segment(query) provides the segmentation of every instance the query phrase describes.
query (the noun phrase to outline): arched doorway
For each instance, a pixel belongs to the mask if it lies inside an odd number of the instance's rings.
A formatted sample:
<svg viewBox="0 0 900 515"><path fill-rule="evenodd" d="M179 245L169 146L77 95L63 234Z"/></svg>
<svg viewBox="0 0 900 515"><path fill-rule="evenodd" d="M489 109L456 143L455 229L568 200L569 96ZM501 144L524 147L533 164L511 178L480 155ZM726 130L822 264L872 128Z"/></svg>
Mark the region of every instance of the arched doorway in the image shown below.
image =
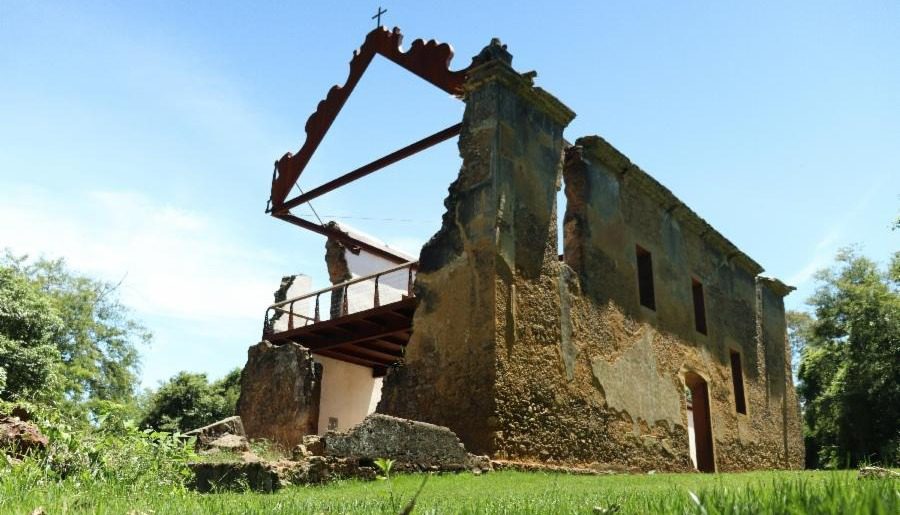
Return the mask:
<svg viewBox="0 0 900 515"><path fill-rule="evenodd" d="M715 472L715 465L710 416L708 389L706 381L700 376L693 372L686 372L684 376L685 383L690 395L688 401L688 414L694 430L689 435L691 447L691 454L694 459L697 470L704 472Z"/></svg>

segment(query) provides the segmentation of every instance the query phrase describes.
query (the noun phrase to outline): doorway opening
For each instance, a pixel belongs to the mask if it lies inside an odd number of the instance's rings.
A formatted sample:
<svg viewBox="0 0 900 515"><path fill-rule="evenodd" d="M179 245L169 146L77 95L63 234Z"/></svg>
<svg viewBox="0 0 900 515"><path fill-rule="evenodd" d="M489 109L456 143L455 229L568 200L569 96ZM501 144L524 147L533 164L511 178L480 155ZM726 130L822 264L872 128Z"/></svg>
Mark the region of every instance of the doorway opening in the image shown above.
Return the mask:
<svg viewBox="0 0 900 515"><path fill-rule="evenodd" d="M699 375L693 372L686 372L684 378L686 387L689 431L690 454L696 468L702 472L715 472L715 467L707 382Z"/></svg>

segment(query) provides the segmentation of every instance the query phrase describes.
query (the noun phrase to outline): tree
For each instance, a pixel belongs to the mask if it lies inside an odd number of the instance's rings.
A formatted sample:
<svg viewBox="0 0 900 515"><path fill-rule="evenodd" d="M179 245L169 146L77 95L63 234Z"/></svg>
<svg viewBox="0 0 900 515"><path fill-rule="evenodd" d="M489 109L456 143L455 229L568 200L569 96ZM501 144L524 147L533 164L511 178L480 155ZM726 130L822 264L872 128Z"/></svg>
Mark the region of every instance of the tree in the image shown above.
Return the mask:
<svg viewBox="0 0 900 515"><path fill-rule="evenodd" d="M129 312L118 300L116 293L118 286L75 274L66 269L64 260L39 260L24 270L54 302L64 322L64 332L57 342L66 370L66 392L69 397L85 401L100 400L122 402L129 402L133 397L139 371L139 360L138 344L147 344L151 337L149 331L129 317Z"/></svg>
<svg viewBox="0 0 900 515"><path fill-rule="evenodd" d="M0 266L0 380L0 399L10 401L44 402L62 399L62 384L60 370L60 355L54 343L62 332L63 323L52 304L40 290L13 268Z"/></svg>
<svg viewBox="0 0 900 515"><path fill-rule="evenodd" d="M66 408L78 414L86 414L93 404L100 402L133 403L139 370L138 345L149 341L150 333L130 317L129 311L117 300L117 286L72 272L61 259L28 261L26 257L14 257L8 252L0 261L0 270L3 274L5 297L0 298L0 311L6 315L0 326L0 337L16 343L16 349L7 343L8 351L0 359L17 360L19 369L33 370L35 374L44 369L59 371L55 377L62 394L56 396ZM11 390L21 390L20 381L27 378L15 377L8 367L6 371L6 387ZM38 388L51 394L56 386L47 381Z"/></svg>
<svg viewBox="0 0 900 515"><path fill-rule="evenodd" d="M180 372L161 385L158 390L150 394L145 413L140 426L169 431L178 431L182 432L202 427L227 417L234 415L240 390L240 369L235 369L219 380L209 383L206 374L200 373Z"/></svg>
<svg viewBox="0 0 900 515"><path fill-rule="evenodd" d="M896 462L900 454L900 252L894 254L887 270L882 271L872 260L856 255L850 248L838 252L837 264L833 269L821 271L816 275L821 284L808 302L814 309L815 318L794 316L792 320L791 336L802 344L798 391L803 401L808 462L812 466L853 466L866 461Z"/></svg>

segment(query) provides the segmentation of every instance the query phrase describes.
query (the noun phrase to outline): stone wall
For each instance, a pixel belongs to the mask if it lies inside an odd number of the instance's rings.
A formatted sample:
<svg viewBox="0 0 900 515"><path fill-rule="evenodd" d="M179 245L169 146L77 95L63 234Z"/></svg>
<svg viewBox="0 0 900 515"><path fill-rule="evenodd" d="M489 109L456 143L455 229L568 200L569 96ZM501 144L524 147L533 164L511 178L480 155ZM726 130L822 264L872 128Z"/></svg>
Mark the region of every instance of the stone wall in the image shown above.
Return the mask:
<svg viewBox="0 0 900 515"><path fill-rule="evenodd" d="M470 71L466 89L466 106L459 143L463 164L458 178L450 187L441 229L422 249L415 289L419 304L414 319L414 331L406 352L405 366L388 372L378 412L446 426L456 433L473 453L494 454L502 434L502 422L498 416L498 403L505 401L498 393L504 368L501 355L515 342L506 336L513 329L514 317L496 319L497 313L506 313L516 273L535 279L540 279L545 247L555 235L554 209L562 148L562 130L574 114L547 93L533 86L530 75L520 75L510 67L511 57L496 39L474 61L479 65Z"/></svg>
<svg viewBox="0 0 900 515"><path fill-rule="evenodd" d="M322 366L315 362L305 347L292 343L276 346L264 341L248 349L248 360L241 374L241 392L236 410L242 419L247 437L251 439L268 439L289 450L301 442L304 435L317 433L322 372Z"/></svg>
<svg viewBox="0 0 900 515"><path fill-rule="evenodd" d="M664 188L598 136L578 139L565 168L567 207L564 229L566 261L578 276L585 294L577 301L583 307L573 318L573 325L592 324L595 328L573 334L578 351L587 353L596 365L591 374L612 409L619 390L632 391L632 409L619 408L634 425L633 434L644 436L643 426L665 426L670 434L660 441L683 455L686 450L679 442L687 425L683 374L688 371L701 375L708 384L715 458L718 471L802 466L802 448L797 401L790 372L782 298L791 290L778 281L757 276L763 270ZM626 382L606 370L627 358L635 346L644 346L645 363L657 363L656 382L646 374ZM652 253L655 310L642 306L638 299L637 245ZM740 353L747 414L737 412L731 365L732 352ZM692 283L702 283L707 331L703 335L695 326ZM665 391L667 409L651 414L641 400L653 397L659 400ZM632 331L600 331L619 318L633 325ZM679 392L677 411L670 395Z"/></svg>
<svg viewBox="0 0 900 515"><path fill-rule="evenodd" d="M599 137L582 138L563 155L562 131L575 114L531 82L534 75L515 73L505 48L495 41L477 57L466 86L466 108L459 144L463 164L458 178L450 187L442 229L423 249L416 291L420 300L404 367L389 372L378 412L449 426L472 451L512 460L592 464L606 468L691 470L684 374L702 378L708 385L714 452L717 470L798 467L803 464L797 400L791 380L782 297L791 290L778 281L759 277L762 269L670 193ZM656 307L650 310L638 302L636 244L652 253ZM740 352L748 413L736 414L730 352ZM557 256L555 195L565 177L564 263ZM703 284L707 330L703 335L695 327L692 280Z"/></svg>

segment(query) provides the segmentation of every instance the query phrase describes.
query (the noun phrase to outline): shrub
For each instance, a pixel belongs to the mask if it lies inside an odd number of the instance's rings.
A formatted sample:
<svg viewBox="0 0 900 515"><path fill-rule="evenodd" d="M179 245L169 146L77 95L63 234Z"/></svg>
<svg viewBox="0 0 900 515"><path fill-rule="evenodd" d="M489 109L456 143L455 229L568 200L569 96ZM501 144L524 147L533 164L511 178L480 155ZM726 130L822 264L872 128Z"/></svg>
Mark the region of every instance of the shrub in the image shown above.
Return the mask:
<svg viewBox="0 0 900 515"><path fill-rule="evenodd" d="M100 406L101 414L89 427L76 426L39 407L34 420L51 442L45 454L28 456L23 464L14 468L14 480L23 481L23 473L27 483L67 480L85 484L107 483L125 486L130 489L163 488L182 489L190 474L187 463L196 457L193 451L193 440L178 434L147 429L141 430L133 420L120 416L128 408L111 403Z"/></svg>
<svg viewBox="0 0 900 515"><path fill-rule="evenodd" d="M235 369L222 379L210 383L205 374L181 372L162 384L158 390L150 395L147 409L140 423L141 427L153 428L168 431L187 431L207 425L227 417L234 415L239 391L240 369Z"/></svg>

